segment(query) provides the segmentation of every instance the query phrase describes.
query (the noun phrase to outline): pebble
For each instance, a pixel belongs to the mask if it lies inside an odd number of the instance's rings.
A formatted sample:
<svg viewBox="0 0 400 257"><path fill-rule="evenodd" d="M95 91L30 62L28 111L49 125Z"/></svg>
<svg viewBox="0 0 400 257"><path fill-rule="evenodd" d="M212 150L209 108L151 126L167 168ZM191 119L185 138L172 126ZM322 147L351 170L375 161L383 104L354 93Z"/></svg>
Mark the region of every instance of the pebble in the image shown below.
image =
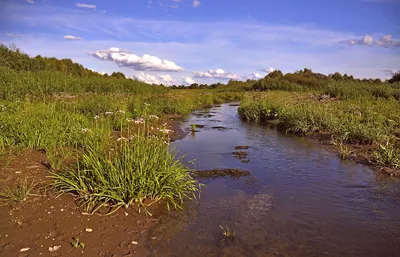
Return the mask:
<svg viewBox="0 0 400 257"><path fill-rule="evenodd" d="M49 247L48 249L50 252L54 252L60 249L61 245L57 246Z"/></svg>
<svg viewBox="0 0 400 257"><path fill-rule="evenodd" d="M90 228L86 228L85 231L88 232L92 232L94 230Z"/></svg>
<svg viewBox="0 0 400 257"><path fill-rule="evenodd" d="M132 244L137 245L139 243L136 241L132 241Z"/></svg>
<svg viewBox="0 0 400 257"><path fill-rule="evenodd" d="M26 248L24 248L20 249L20 252L25 252L31 249L28 247Z"/></svg>

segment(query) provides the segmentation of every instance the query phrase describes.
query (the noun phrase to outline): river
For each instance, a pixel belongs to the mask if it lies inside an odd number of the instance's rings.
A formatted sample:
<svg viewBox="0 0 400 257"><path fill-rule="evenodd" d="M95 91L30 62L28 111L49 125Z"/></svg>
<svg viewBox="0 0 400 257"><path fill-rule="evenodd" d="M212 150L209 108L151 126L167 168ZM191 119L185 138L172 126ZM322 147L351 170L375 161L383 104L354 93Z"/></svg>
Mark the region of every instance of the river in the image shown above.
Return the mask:
<svg viewBox="0 0 400 257"><path fill-rule="evenodd" d="M175 142L172 146L184 155L184 160L190 168L201 170L209 170L217 168L236 168L249 171L252 175L234 179L228 177L199 180L205 185L198 200L189 202L183 212L162 216L159 225L152 232L163 240L154 240L151 249L151 256L348 256L400 256L400 182L390 178L378 178L373 170L363 165L340 161L338 157L306 139L287 135L274 129L255 124L241 121L237 114L237 106L226 104L208 109L210 116L199 110L182 123L182 128L189 129L192 123L205 125L198 132L189 134L181 140ZM221 241L223 231L220 226L228 226L235 234L237 242ZM250 149L240 150L249 153L245 160L237 159L232 153L237 145L247 145ZM216 129L212 126L222 126L226 129Z"/></svg>

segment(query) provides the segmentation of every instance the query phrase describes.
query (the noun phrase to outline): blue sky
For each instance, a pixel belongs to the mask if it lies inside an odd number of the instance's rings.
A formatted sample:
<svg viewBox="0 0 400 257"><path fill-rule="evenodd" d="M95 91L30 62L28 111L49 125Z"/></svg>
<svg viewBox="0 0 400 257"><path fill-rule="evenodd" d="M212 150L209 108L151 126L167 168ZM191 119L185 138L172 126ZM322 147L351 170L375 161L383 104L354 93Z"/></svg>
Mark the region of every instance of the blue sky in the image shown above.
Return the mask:
<svg viewBox="0 0 400 257"><path fill-rule="evenodd" d="M0 42L6 44L15 43L25 52L31 55L53 56L61 58L69 58L99 72L122 71L126 76L152 83L174 84L209 83L231 79L259 78L265 76L271 68L291 72L304 68L310 68L314 71L328 74L336 71L352 74L356 77L389 78L391 71L400 69L400 16L400 0L220 0L84 0L80 1L60 0L12 0L0 2Z"/></svg>

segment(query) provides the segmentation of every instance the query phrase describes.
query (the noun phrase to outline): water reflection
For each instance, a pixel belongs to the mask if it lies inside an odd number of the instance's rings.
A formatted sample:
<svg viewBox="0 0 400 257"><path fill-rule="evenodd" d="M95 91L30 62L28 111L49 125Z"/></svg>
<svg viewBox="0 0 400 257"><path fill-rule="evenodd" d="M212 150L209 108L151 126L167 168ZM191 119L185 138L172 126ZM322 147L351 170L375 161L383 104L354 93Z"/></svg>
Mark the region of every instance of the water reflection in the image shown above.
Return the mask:
<svg viewBox="0 0 400 257"><path fill-rule="evenodd" d="M364 166L352 163L341 162L336 156L303 139L285 135L275 130L254 124L242 123L237 116L237 107L226 105L212 109L213 117L192 115L182 126L189 129L192 123L204 125L200 132L191 133L184 139L176 142L175 146L179 152L185 155L184 161L196 159L195 165L188 163L192 168L203 170L221 168L236 168L249 170L253 176L233 180L228 178L199 181L207 185L198 202L190 202L183 213L162 217L161 224L154 232L165 238L151 247L151 256L397 256L400 246L400 186L398 181L387 179L378 179L372 170ZM219 226L228 225L237 235L238 243L228 245L221 242L222 232ZM243 163L232 155L237 145L248 145L250 149L242 150L248 153L249 162ZM222 126L229 129L213 129L212 126Z"/></svg>

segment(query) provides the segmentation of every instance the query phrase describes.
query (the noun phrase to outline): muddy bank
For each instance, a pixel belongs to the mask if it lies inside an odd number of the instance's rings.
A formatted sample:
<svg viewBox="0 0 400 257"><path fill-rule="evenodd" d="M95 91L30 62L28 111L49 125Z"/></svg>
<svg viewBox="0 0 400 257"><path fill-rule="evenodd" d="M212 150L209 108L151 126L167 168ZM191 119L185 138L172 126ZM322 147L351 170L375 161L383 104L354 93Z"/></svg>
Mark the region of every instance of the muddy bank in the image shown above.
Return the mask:
<svg viewBox="0 0 400 257"><path fill-rule="evenodd" d="M0 256L130 256L146 256L148 245L157 235L150 234L151 228L157 225L158 217L167 213L161 204L155 204L148 208L153 216L147 216L136 208L122 209L110 216L90 215L84 215L80 212L71 195L65 195L58 198L46 194L44 190L50 171L45 167L46 157L41 151L30 151L25 153L13 154L1 159L0 180L3 186L15 187L15 182L25 178L40 183L26 199L26 201L19 203L3 200L0 205ZM85 244L85 248L74 248L71 244L74 238L79 238L79 241ZM21 248L26 251L20 252Z"/></svg>

